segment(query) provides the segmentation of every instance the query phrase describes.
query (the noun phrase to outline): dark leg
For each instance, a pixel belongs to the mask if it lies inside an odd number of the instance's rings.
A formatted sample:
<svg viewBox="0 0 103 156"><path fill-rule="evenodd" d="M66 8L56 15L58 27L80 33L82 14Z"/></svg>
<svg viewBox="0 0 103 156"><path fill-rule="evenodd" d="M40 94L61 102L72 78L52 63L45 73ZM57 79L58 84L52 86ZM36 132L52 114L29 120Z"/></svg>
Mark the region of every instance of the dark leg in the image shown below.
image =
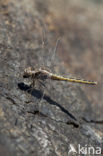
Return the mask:
<svg viewBox="0 0 103 156"><path fill-rule="evenodd" d="M32 97L31 94L32 96L32 92L35 86L35 79L33 79L31 84L30 85L29 89L26 91L30 94L27 95L29 99ZM32 102L29 100L28 100L28 102Z"/></svg>
<svg viewBox="0 0 103 156"><path fill-rule="evenodd" d="M38 86L41 93L42 91L42 94L38 103L39 108L39 112L43 113L41 111L43 99L45 95L45 82L44 82L40 80L38 82Z"/></svg>

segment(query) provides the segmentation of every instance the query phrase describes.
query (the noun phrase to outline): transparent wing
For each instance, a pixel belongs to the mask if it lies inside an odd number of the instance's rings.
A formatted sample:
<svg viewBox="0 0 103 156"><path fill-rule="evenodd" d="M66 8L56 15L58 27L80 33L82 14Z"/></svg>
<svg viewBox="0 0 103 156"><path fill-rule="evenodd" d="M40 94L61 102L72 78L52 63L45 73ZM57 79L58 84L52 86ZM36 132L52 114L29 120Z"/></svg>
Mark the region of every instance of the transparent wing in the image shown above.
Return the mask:
<svg viewBox="0 0 103 156"><path fill-rule="evenodd" d="M48 56L47 67L53 72L55 72L55 69L57 57L57 49L59 45L61 38L58 38L56 42L55 48L53 47L54 48L50 47L48 51Z"/></svg>
<svg viewBox="0 0 103 156"><path fill-rule="evenodd" d="M50 70L56 71L54 69L54 68L56 64L56 59L57 59L56 55L58 46L60 42L61 38L59 38L57 39L55 47L52 47L50 43L49 38L50 35L47 31L46 27L47 26L43 27L42 34L42 40L41 49L41 53L40 58L41 66Z"/></svg>

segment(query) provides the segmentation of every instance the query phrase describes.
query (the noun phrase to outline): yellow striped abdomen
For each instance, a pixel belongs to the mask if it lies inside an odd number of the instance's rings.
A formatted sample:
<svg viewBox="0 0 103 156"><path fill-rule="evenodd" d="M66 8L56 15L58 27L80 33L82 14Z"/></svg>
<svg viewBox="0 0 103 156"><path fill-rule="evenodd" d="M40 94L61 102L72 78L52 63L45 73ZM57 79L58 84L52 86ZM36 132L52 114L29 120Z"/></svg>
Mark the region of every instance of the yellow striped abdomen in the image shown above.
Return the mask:
<svg viewBox="0 0 103 156"><path fill-rule="evenodd" d="M56 75L52 75L51 78L51 79L55 80L66 81L78 83L88 84L92 85L96 85L98 83L94 81L90 81L81 79L71 78L67 78Z"/></svg>

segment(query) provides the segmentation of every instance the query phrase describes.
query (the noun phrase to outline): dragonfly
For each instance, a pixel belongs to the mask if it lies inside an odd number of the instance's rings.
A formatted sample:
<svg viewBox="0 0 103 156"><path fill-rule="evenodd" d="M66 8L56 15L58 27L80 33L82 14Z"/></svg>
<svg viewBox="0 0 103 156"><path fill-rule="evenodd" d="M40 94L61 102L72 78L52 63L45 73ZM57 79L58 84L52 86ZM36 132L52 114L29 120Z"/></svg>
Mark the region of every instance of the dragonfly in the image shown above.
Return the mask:
<svg viewBox="0 0 103 156"><path fill-rule="evenodd" d="M23 74L23 78L31 78L32 82L32 86L35 87L35 81L38 80L42 81L40 80L45 81L47 79L55 80L60 81L66 81L75 83L79 83L92 85L96 85L98 83L95 81L90 81L82 79L73 78L69 78L61 76L54 74L50 71L45 69L46 68L41 68L41 67L37 69L33 69L30 67L29 67L25 69Z"/></svg>
<svg viewBox="0 0 103 156"><path fill-rule="evenodd" d="M63 81L75 83L78 83L91 85L95 85L98 83L95 81L91 81L82 79L74 78L75 77L71 78L73 77L68 78L70 77L66 77L56 74L55 74L49 69L51 68L47 69L47 68L43 66L44 67L40 66L42 67L35 68L29 67L25 68L23 74L23 78L27 79L31 78L31 82L30 86L33 88L35 88L36 84L36 82L40 82L45 88L45 82L46 80ZM60 41L60 38L58 38L56 44L52 58L53 59L54 59L56 51L57 51L57 48ZM42 46L43 47L45 43L45 31L43 31ZM44 94L44 92L42 97L43 99Z"/></svg>
<svg viewBox="0 0 103 156"><path fill-rule="evenodd" d="M35 87L35 84L36 80L43 81L43 82L48 79L50 80L65 81L74 83L78 83L92 85L96 85L97 83L96 81L92 81L76 78L69 77L71 78L67 77L61 76L57 74L54 74L54 73L50 71L50 67L48 71L48 69L45 68L47 67L41 67L37 68L27 67L28 68L24 69L23 78L31 78L32 81L31 86L34 87ZM54 51L54 57L59 43L60 42L60 38L58 38L56 44ZM44 45L44 39L42 39L42 45ZM53 59L55 58L53 57L52 57Z"/></svg>

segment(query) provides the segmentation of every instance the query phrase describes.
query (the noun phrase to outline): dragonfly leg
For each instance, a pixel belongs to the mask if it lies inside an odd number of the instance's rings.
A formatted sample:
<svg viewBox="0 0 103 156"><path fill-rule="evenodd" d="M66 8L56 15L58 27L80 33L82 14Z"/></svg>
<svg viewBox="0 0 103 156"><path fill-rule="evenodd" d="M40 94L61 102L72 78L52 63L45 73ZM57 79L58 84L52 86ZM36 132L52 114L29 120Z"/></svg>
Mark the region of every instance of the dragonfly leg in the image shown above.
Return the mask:
<svg viewBox="0 0 103 156"><path fill-rule="evenodd" d="M40 99L39 104L39 105L41 109L41 105L45 94L45 90L44 92L43 90L42 95Z"/></svg>
<svg viewBox="0 0 103 156"><path fill-rule="evenodd" d="M27 95L29 99L33 96L31 96L32 94L32 92L35 86L36 81L35 83L35 79L33 79L32 82L27 90L27 93L30 93L28 94ZM31 101L32 100L28 101L31 102Z"/></svg>

